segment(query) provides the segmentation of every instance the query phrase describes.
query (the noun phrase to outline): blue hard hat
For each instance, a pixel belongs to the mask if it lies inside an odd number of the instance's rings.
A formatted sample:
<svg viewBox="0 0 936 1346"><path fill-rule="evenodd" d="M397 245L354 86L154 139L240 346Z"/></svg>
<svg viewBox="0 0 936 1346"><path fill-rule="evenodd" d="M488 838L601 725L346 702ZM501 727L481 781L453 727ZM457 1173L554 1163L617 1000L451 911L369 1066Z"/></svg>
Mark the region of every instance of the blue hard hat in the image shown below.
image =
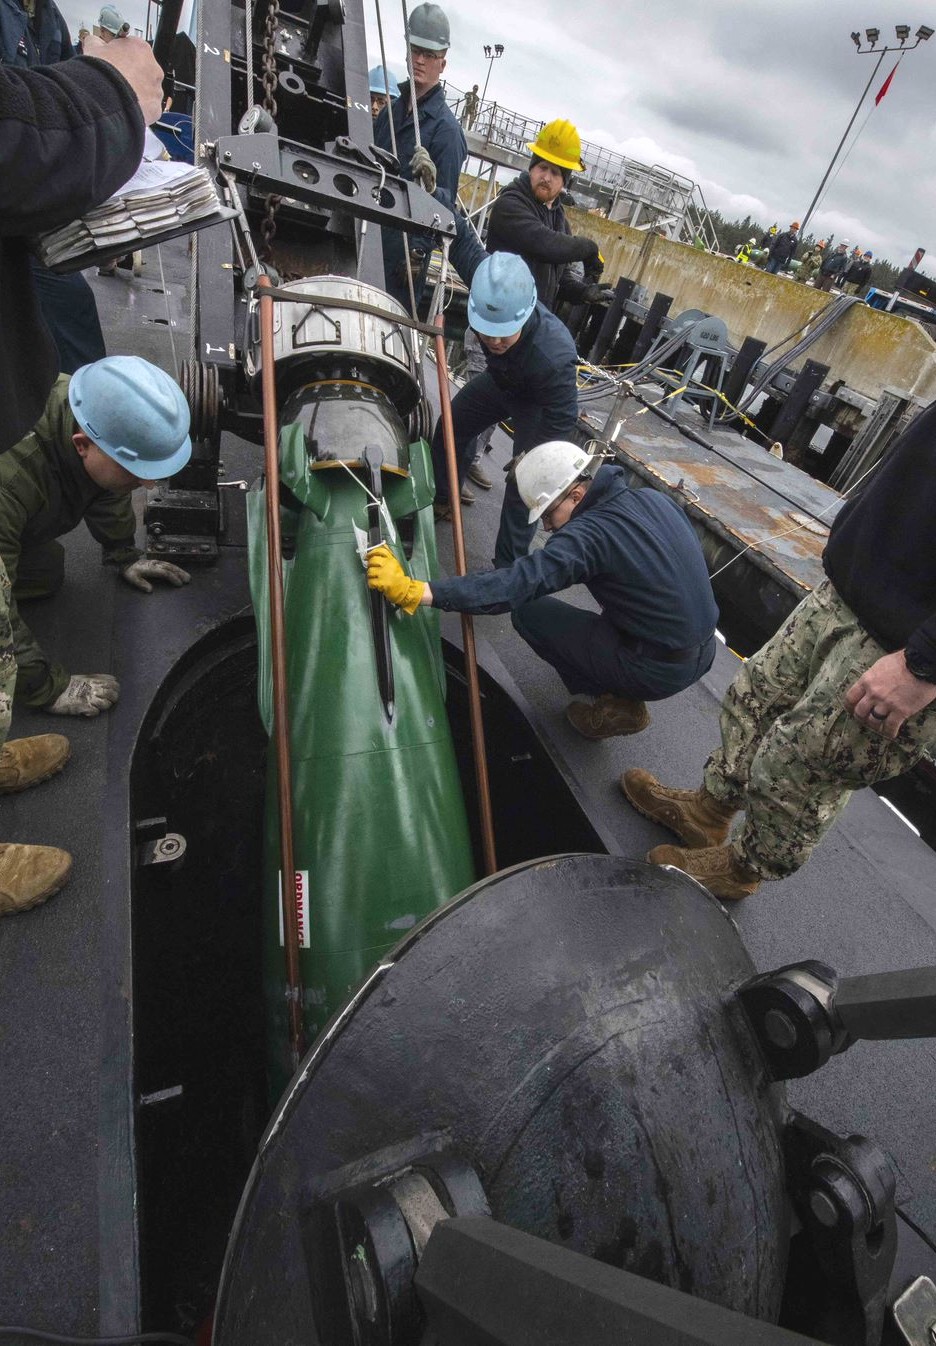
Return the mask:
<svg viewBox="0 0 936 1346"><path fill-rule="evenodd" d="M468 304L468 320L471 328L483 335L497 337L509 336L519 331L532 313L537 301L535 282L529 268L520 256L506 252L497 252L483 259L475 272L471 283Z"/></svg>
<svg viewBox="0 0 936 1346"><path fill-rule="evenodd" d="M388 68L386 75L389 82L389 90L386 85L384 68L379 65L374 67L368 72L369 86L369 92L373 94L386 95L393 99L399 97L400 92L398 83L393 73Z"/></svg>
<svg viewBox="0 0 936 1346"><path fill-rule="evenodd" d="M71 409L82 431L105 453L133 475L143 479L165 479L180 471L191 457L190 412L184 396L176 381L158 367L137 356L111 356L80 367L71 377L68 392Z"/></svg>

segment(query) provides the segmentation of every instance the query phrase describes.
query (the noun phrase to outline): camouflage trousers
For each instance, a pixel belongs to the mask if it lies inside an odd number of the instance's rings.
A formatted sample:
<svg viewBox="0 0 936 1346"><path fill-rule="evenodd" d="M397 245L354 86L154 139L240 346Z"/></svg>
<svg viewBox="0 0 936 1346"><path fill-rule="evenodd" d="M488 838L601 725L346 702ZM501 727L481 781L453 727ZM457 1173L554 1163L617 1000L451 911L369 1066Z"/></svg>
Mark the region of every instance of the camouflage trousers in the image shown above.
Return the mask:
<svg viewBox="0 0 936 1346"><path fill-rule="evenodd" d="M745 812L743 827L731 841L739 857L764 879L780 879L798 870L840 813L855 790L897 776L916 764L926 750L936 748L936 703L910 718L893 741L863 726L845 708L844 695L851 685L886 652L864 629L827 579L797 607L783 628L741 668L723 700L720 721L722 745L706 762L704 785L714 797Z"/></svg>
<svg viewBox="0 0 936 1346"><path fill-rule="evenodd" d="M10 615L11 585L2 561L0 559L0 749L5 742L11 723L13 697L16 680L16 664Z"/></svg>

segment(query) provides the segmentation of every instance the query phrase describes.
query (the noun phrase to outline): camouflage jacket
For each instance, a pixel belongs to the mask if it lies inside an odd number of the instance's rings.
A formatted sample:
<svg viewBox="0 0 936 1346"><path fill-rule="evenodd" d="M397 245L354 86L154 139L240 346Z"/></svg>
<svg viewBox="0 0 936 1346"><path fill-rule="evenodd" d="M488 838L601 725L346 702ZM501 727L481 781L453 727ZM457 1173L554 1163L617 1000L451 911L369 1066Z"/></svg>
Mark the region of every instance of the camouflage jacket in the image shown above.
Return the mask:
<svg viewBox="0 0 936 1346"><path fill-rule="evenodd" d="M13 589L10 614L17 659L17 699L38 707L48 703L64 688L68 679L64 669L48 660L18 613L15 596L21 556L73 530L83 518L93 538L101 544L103 563L122 567L141 556L134 544L136 522L131 496L104 491L91 480L71 440L80 429L68 403L69 376L61 375L52 387L43 415L33 430L0 457L0 554Z"/></svg>

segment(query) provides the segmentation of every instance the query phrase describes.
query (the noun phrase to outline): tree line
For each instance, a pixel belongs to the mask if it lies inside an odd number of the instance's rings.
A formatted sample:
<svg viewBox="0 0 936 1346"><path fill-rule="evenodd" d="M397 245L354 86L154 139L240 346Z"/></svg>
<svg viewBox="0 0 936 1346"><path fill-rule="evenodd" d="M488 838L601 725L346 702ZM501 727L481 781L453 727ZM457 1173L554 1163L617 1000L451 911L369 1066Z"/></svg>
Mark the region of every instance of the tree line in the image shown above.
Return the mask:
<svg viewBox="0 0 936 1346"><path fill-rule="evenodd" d="M770 226L754 221L750 215L741 220L728 220L716 211L709 211L722 253L733 256L741 244L753 237L759 242L766 234ZM872 262L871 285L877 289L892 290L896 288L898 278L910 260L897 267L886 259L875 257ZM822 237L809 232L801 241L797 251L798 257ZM825 235L828 244L833 249L841 240L832 235ZM850 241L849 250L858 245L865 251L865 246L858 237ZM788 222L777 224L781 232L788 227Z"/></svg>

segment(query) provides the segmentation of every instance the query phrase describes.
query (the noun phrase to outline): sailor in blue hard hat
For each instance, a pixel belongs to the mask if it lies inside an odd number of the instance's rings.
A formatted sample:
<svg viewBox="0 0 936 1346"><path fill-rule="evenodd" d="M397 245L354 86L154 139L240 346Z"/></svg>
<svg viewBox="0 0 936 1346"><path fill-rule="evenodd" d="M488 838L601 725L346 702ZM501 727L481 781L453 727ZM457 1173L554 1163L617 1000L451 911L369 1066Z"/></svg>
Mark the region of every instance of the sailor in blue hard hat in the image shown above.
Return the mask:
<svg viewBox="0 0 936 1346"><path fill-rule="evenodd" d="M376 120L377 116L390 101L399 97L399 86L396 78L391 70L379 65L372 68L368 73L372 118Z"/></svg>
<svg viewBox="0 0 936 1346"><path fill-rule="evenodd" d="M144 558L135 545L136 519L131 498L134 489L174 475L188 463L191 453L189 408L179 386L167 373L138 356L113 356L81 367L71 376L61 375L53 386L43 415L32 431L0 457L0 556L12 583L10 613L17 670L15 700L56 715L95 716L117 702L120 686L111 674L69 674L62 665L46 655L18 612L17 599L49 596L59 589L64 579L64 550L56 539L85 521L93 538L101 544L103 564L115 567L130 586L149 594L154 580L177 587L189 582L190 574L168 561Z"/></svg>
<svg viewBox="0 0 936 1346"><path fill-rule="evenodd" d="M502 251L488 256L460 220L458 238L450 256L461 278L470 284L467 321L484 349L486 369L467 382L452 401L456 459L462 486L476 436L510 417L514 426L514 457L545 441L570 439L578 417L576 348L568 329L538 300L533 275L522 257ZM536 530L511 477L506 487L494 558L495 567L507 566L527 552ZM436 489L436 517L443 520L452 517L441 423L433 436L432 449Z"/></svg>

